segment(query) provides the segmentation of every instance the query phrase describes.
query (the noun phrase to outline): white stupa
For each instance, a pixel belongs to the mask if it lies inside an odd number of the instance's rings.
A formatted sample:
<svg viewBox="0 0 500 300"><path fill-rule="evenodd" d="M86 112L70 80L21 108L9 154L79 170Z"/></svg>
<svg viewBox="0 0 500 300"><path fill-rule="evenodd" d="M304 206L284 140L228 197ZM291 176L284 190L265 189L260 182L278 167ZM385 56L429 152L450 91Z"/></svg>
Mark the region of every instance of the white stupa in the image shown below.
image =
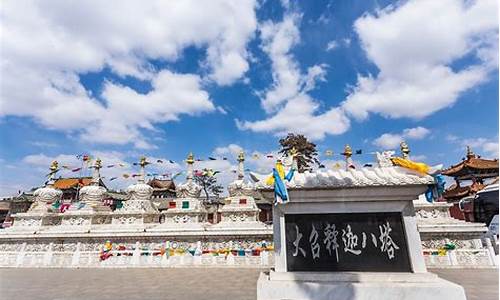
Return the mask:
<svg viewBox="0 0 500 300"><path fill-rule="evenodd" d="M58 161L53 161L50 167L49 179L44 187L38 189L33 193L35 200L28 211L28 212L33 213L46 213L51 211L51 204L57 201L60 201L63 194L61 190L54 188L55 176L58 170Z"/></svg>
<svg viewBox="0 0 500 300"><path fill-rule="evenodd" d="M137 183L130 185L126 190L127 195L127 200L123 202L123 206L115 211L118 213L158 213L157 208L152 204L151 197L153 193L153 188L149 185L145 183L145 167L148 163L145 157L141 157L139 162L140 168L139 178Z"/></svg>
<svg viewBox="0 0 500 300"><path fill-rule="evenodd" d="M263 223L257 223L258 219L259 210L255 202L254 196L256 192L253 183L244 180L244 163L245 159L243 151L238 154L238 172L237 179L230 183L228 186L229 197L225 198L225 205L220 209L221 215L221 222L217 225L224 226L248 226L249 224L263 226Z"/></svg>
<svg viewBox="0 0 500 300"><path fill-rule="evenodd" d="M79 197L80 203L76 203L77 209L84 211L110 211L110 207L103 205L103 200L105 197L107 192L105 188L100 185L100 170L102 166L100 159L96 159L95 163L93 167L93 173L92 180L90 184L81 188L79 192ZM70 209L70 211L74 210L75 204Z"/></svg>

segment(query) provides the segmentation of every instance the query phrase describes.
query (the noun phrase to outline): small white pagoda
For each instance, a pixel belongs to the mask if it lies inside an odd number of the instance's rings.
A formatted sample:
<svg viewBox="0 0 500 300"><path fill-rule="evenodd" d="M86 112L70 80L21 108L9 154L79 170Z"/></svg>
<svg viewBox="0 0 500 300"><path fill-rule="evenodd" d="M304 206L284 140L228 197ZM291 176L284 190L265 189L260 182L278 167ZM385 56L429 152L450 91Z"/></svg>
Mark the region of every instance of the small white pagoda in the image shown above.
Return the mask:
<svg viewBox="0 0 500 300"><path fill-rule="evenodd" d="M221 217L221 222L215 225L218 227L223 228L250 228L257 229L266 227L263 223L258 221L258 215L260 211L255 202L254 196L257 191L255 189L253 183L244 180L244 163L245 159L243 151L238 154L238 168L237 179L230 183L228 186L229 197L225 198L225 205L220 209Z"/></svg>
<svg viewBox="0 0 500 300"><path fill-rule="evenodd" d="M125 231L133 229L140 231L144 231L148 227L150 227L157 223L160 215L157 209L152 203L151 198L153 191L152 187L145 183L145 168L149 163L144 155L139 161L140 171L137 183L131 185L126 189L127 197L122 206L114 211L112 214L111 228L106 228L106 231L112 230Z"/></svg>
<svg viewBox="0 0 500 300"><path fill-rule="evenodd" d="M53 161L49 169L50 171L49 178L44 187L38 189L33 193L35 200L29 209L26 213L18 213L12 216L14 220L13 226L5 230L12 232L22 231L35 232L42 229L43 227L47 227L60 224L60 222L55 211L51 206L58 201L61 201L62 194L63 194L61 190L54 188L55 176L59 170L57 161Z"/></svg>
<svg viewBox="0 0 500 300"><path fill-rule="evenodd" d="M202 224L206 221L206 212L199 198L202 189L193 179L193 165L195 161L194 156L191 152L185 161L187 169L186 181L176 187L176 194L177 198L171 200L168 204L168 209L163 213L165 222L158 227L163 229L174 228L178 229L182 227L190 230L202 228Z"/></svg>

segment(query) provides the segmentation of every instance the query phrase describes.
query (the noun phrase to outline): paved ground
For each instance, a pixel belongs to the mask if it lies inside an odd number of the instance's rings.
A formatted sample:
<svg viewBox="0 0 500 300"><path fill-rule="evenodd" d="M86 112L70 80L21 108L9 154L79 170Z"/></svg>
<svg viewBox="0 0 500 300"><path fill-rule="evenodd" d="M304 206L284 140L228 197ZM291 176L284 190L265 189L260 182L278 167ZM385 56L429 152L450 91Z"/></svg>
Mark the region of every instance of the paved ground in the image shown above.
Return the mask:
<svg viewBox="0 0 500 300"><path fill-rule="evenodd" d="M256 286L259 270L253 269L210 269L180 268L178 269L0 269L0 299L14 299L18 300L37 299L96 299L100 300L113 299L256 299ZM489 300L498 299L498 269L456 269L452 270L436 269L432 271L449 280L464 285L469 300Z"/></svg>

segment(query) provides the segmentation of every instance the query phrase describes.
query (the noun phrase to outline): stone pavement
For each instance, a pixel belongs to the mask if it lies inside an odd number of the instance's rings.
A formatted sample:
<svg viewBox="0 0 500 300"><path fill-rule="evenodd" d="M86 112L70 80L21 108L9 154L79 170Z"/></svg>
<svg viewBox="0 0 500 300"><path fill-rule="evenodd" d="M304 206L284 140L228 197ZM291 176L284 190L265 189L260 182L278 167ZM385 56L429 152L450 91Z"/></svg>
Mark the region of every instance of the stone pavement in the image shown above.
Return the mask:
<svg viewBox="0 0 500 300"><path fill-rule="evenodd" d="M14 299L18 300L37 299L97 299L101 300L112 299L256 299L256 282L260 271L255 269L225 269L205 268L178 268L176 269L0 269L0 299ZM469 300L489 300L498 299L498 269L435 269L431 271L446 279L464 285Z"/></svg>

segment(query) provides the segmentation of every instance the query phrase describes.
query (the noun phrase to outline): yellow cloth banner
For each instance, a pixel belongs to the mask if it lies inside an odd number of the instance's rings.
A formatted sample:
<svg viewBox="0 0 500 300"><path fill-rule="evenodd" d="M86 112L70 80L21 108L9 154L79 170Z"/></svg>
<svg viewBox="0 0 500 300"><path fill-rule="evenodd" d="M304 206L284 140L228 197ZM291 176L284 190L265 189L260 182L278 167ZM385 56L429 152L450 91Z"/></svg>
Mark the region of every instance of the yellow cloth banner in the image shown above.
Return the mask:
<svg viewBox="0 0 500 300"><path fill-rule="evenodd" d="M396 158L391 158L391 160L395 165L399 166L416 171L423 174L427 174L430 168L427 164L418 162L414 162L408 159L401 158L399 157L394 157Z"/></svg>
<svg viewBox="0 0 500 300"><path fill-rule="evenodd" d="M284 179L285 175L285 171L284 170L283 165L281 162L277 162L275 166L275 168L277 171L280 177L280 178ZM273 185L274 183L274 177L272 174L267 178L266 183L268 185Z"/></svg>

